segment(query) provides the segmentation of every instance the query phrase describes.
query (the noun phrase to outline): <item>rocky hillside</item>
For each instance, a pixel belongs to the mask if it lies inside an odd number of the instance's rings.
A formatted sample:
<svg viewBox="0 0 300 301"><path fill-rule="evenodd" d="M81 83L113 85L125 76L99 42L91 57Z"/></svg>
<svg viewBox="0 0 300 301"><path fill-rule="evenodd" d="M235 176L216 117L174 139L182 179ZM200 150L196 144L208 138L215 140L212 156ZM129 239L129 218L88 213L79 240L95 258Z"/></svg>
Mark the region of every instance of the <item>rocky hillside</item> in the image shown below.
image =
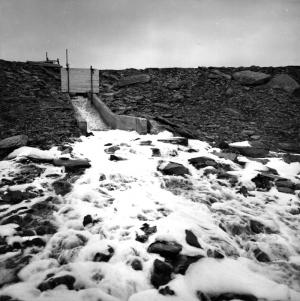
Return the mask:
<svg viewBox="0 0 300 301"><path fill-rule="evenodd" d="M29 136L28 145L33 146L38 146L42 148L47 148L52 145L62 143L75 136L79 136L80 132L73 114L73 108L68 98L60 92L60 80L59 69L53 68L47 68L30 64L17 62L9 62L0 60L0 140L12 136L21 134Z"/></svg>
<svg viewBox="0 0 300 301"><path fill-rule="evenodd" d="M123 70L106 70L100 72L100 88L102 98L114 112L150 118L163 123L167 128L171 129L181 135L198 138L210 142L249 140L259 140L268 143L273 149L282 148L290 150L296 150L300 141L299 123L300 109L299 89L300 77L300 67L261 68L256 66L248 68L172 68L160 69L154 68L142 70L129 69ZM254 72L246 72L238 73L244 70L250 70Z"/></svg>

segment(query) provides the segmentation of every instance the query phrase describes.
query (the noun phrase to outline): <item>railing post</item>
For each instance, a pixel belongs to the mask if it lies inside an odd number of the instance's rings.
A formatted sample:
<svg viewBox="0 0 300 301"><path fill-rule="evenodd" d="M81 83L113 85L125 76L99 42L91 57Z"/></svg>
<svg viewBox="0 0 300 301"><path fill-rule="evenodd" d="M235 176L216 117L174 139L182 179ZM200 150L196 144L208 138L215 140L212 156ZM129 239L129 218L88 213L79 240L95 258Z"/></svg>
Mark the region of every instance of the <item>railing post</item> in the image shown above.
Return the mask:
<svg viewBox="0 0 300 301"><path fill-rule="evenodd" d="M91 98L93 95L93 75L94 71L92 66L90 66L90 74L91 80L90 78L91 82Z"/></svg>
<svg viewBox="0 0 300 301"><path fill-rule="evenodd" d="M70 81L69 70L68 55L68 49L66 49L66 62L67 78L67 83L68 93L70 93Z"/></svg>

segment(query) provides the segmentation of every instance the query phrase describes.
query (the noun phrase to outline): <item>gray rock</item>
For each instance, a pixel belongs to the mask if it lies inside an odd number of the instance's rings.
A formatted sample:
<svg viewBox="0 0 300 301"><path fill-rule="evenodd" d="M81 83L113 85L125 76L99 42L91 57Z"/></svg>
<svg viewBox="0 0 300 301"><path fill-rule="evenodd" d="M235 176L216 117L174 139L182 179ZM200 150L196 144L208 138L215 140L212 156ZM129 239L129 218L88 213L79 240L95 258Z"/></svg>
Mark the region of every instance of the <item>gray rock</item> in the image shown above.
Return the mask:
<svg viewBox="0 0 300 301"><path fill-rule="evenodd" d="M268 84L268 86L274 89L280 89L285 91L290 94L294 94L293 93L295 90L300 88L300 86L298 82L293 79L293 78L286 74L280 74L273 77Z"/></svg>
<svg viewBox="0 0 300 301"><path fill-rule="evenodd" d="M220 71L216 69L215 69L211 71L213 74L217 76L217 78L223 78L229 80L231 79L231 75L229 75Z"/></svg>
<svg viewBox="0 0 300 301"><path fill-rule="evenodd" d="M164 139L158 139L159 142L168 143L177 145L188 146L188 139L184 137L172 137L174 138Z"/></svg>
<svg viewBox="0 0 300 301"><path fill-rule="evenodd" d="M187 244L188 244L194 247L198 248L202 248L197 238L193 232L189 230L185 230L186 236L186 240Z"/></svg>
<svg viewBox="0 0 300 301"><path fill-rule="evenodd" d="M41 291L45 291L51 289L53 289L59 285L66 285L69 290L75 289L74 288L73 286L76 279L73 276L69 275L63 275L65 276L60 276L52 278L49 279L41 283L38 287L39 290Z"/></svg>
<svg viewBox="0 0 300 301"><path fill-rule="evenodd" d="M28 141L28 136L26 135L16 135L18 136L14 136L7 138L6 138L0 141L0 149L10 149L10 150L21 147L26 145Z"/></svg>
<svg viewBox="0 0 300 301"><path fill-rule="evenodd" d="M237 151L241 154L245 156L254 157L252 158L260 157L264 157L269 153L269 149L264 143L257 141L253 141L249 142L250 146L238 146L230 144L230 149L233 151Z"/></svg>
<svg viewBox="0 0 300 301"><path fill-rule="evenodd" d="M289 194L293 194L295 193L294 189L287 187L277 187L277 190L280 192Z"/></svg>
<svg viewBox="0 0 300 301"><path fill-rule="evenodd" d="M196 169L199 169L203 168L208 167L220 168L228 171L232 170L232 169L229 164L221 163L217 162L212 158L204 156L200 156L202 157L197 157L189 159L188 162L193 165Z"/></svg>
<svg viewBox="0 0 300 301"><path fill-rule="evenodd" d="M155 259L153 266L153 271L151 277L151 284L156 288L160 287L159 286L167 284L171 279L171 274L173 270L173 267L168 263L162 261L158 259Z"/></svg>
<svg viewBox="0 0 300 301"><path fill-rule="evenodd" d="M72 185L70 183L63 180L54 181L52 185L54 189L56 194L64 196L72 190Z"/></svg>
<svg viewBox="0 0 300 301"><path fill-rule="evenodd" d="M72 171L83 168L88 168L91 166L88 160L86 159L55 159L54 158L53 163L55 166L64 166L66 171Z"/></svg>
<svg viewBox="0 0 300 301"><path fill-rule="evenodd" d="M184 166L181 164L173 162L167 162L161 161L158 166L157 169L157 170L161 172L165 175L171 175L182 176L188 174L189 174L189 170Z"/></svg>
<svg viewBox="0 0 300 301"><path fill-rule="evenodd" d="M138 74L136 75L128 76L120 79L118 82L118 86L121 87L134 84L141 83L146 83L150 81L151 79L149 75L145 74Z"/></svg>
<svg viewBox="0 0 300 301"><path fill-rule="evenodd" d="M260 85L265 83L269 81L271 77L270 75L260 72L256 72L248 70L243 71L236 72L233 74L233 78L241 84L243 85L247 85L251 86Z"/></svg>
<svg viewBox="0 0 300 301"><path fill-rule="evenodd" d="M155 253L161 255L162 257L171 258L176 256L181 252L182 248L183 247L179 244L175 242L163 241L156 241L149 246L147 251L150 253Z"/></svg>

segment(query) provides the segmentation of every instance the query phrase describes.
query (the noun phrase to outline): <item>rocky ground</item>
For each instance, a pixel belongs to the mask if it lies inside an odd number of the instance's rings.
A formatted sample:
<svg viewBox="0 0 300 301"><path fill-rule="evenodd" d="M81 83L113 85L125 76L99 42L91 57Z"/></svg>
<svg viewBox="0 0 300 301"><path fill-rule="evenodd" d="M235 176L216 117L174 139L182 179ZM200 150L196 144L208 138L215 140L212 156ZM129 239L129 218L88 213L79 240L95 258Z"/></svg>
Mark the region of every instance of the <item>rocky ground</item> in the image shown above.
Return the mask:
<svg viewBox="0 0 300 301"><path fill-rule="evenodd" d="M125 70L110 70L100 71L100 93L102 98L114 112L150 118L153 118L168 126L168 129L174 130L179 134L204 140L210 142L252 140L263 140L273 148L278 148L280 143L300 143L300 133L300 101L299 97L300 67L294 67L262 68L258 67L242 68L208 68L200 67L194 69L180 68L158 69L154 68L142 70L129 69ZM267 77L261 81L245 82L233 77L234 73L243 70L250 70L256 72L267 73ZM290 76L294 82L291 86L286 83L280 87L272 79L280 74L285 74ZM124 76L141 75L140 83L138 77L135 84L124 81Z"/></svg>
<svg viewBox="0 0 300 301"><path fill-rule="evenodd" d="M19 62L9 62L0 60L0 140L12 136L21 134L29 136L28 146L38 146L44 149L67 141L73 137L78 137L80 132L73 114L73 108L70 102L63 93L60 92L60 73L59 69L41 67Z"/></svg>

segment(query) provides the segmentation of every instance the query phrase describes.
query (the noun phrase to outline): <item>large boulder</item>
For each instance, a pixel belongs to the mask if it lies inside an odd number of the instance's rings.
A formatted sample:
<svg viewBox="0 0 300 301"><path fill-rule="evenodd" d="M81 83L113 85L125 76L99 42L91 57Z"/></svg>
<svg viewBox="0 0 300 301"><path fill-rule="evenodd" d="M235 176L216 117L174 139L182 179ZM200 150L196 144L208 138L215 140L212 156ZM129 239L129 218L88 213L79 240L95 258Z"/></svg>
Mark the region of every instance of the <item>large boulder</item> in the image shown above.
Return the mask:
<svg viewBox="0 0 300 301"><path fill-rule="evenodd" d="M18 135L14 136L11 137L7 138L6 138L0 141L0 150L3 149L8 149L10 150L21 147L26 145L28 141L28 136L26 135Z"/></svg>
<svg viewBox="0 0 300 301"><path fill-rule="evenodd" d="M182 164L173 162L169 162L161 161L158 166L157 169L157 170L161 172L165 175L171 175L182 176L188 174L189 174L189 170L184 166Z"/></svg>
<svg viewBox="0 0 300 301"><path fill-rule="evenodd" d="M229 144L231 150L239 153L242 155L254 158L260 157L264 157L269 153L269 149L264 143L257 141L250 141L252 142L242 143L233 143Z"/></svg>
<svg viewBox="0 0 300 301"><path fill-rule="evenodd" d="M235 72L233 75L233 78L241 84L244 85L252 86L259 85L263 84L267 82L271 79L271 75L260 72L256 72L248 70L244 70L244 71Z"/></svg>
<svg viewBox="0 0 300 301"><path fill-rule="evenodd" d="M269 87L276 89L280 89L285 91L290 94L294 94L293 93L295 90L300 88L300 86L298 82L293 79L293 78L286 74L279 74L272 78L268 84Z"/></svg>
<svg viewBox="0 0 300 301"><path fill-rule="evenodd" d="M136 74L138 75L134 75L121 78L118 82L118 86L121 87L130 85L140 83L146 83L150 81L150 76L146 74Z"/></svg>

